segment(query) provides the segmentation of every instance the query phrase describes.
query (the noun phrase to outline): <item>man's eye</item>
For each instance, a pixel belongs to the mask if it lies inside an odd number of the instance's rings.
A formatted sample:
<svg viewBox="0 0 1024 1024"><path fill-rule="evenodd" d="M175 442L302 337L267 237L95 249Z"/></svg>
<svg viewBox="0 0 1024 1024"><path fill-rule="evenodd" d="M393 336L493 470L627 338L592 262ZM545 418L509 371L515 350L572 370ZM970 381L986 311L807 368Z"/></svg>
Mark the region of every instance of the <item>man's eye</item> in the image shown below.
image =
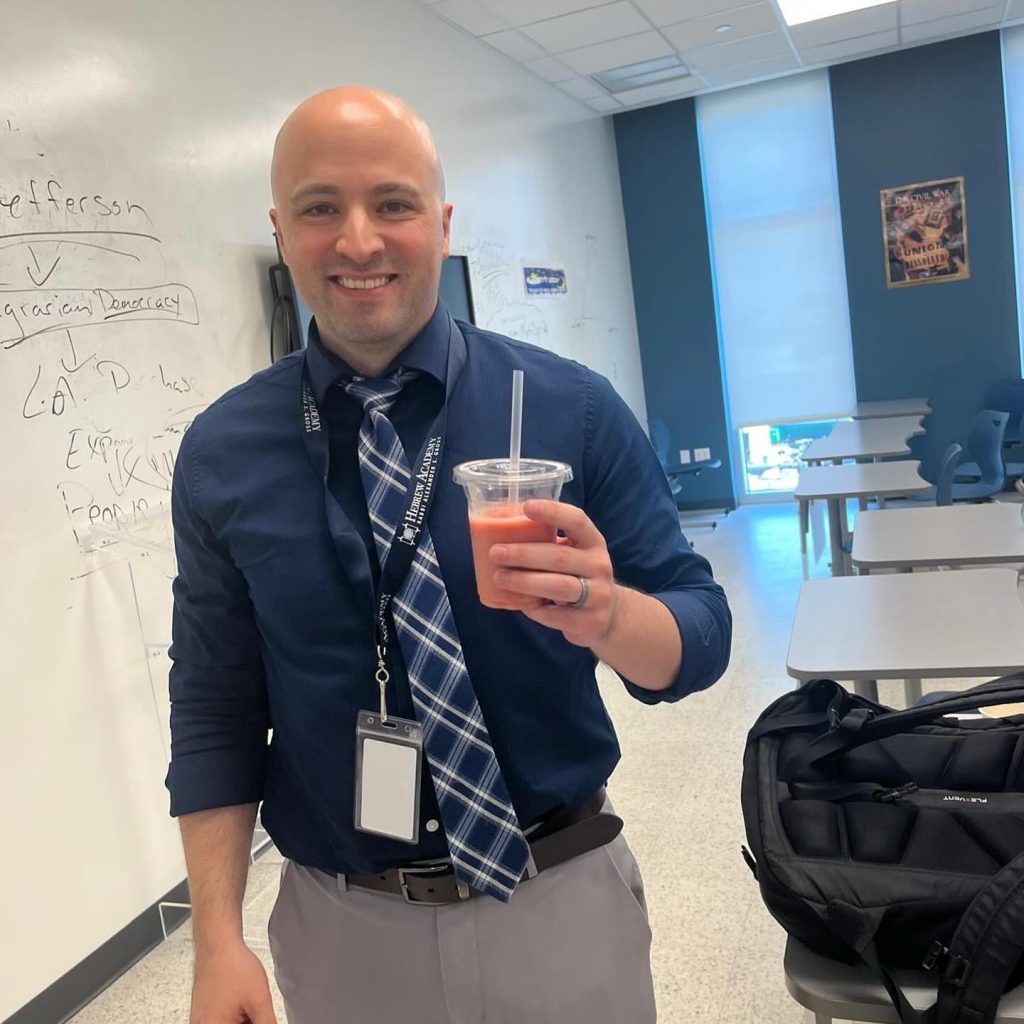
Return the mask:
<svg viewBox="0 0 1024 1024"><path fill-rule="evenodd" d="M324 216L334 211L333 208L329 203L319 203L309 207L304 211L304 215L316 217Z"/></svg>
<svg viewBox="0 0 1024 1024"><path fill-rule="evenodd" d="M390 200L382 204L381 209L383 213L399 213L406 212L412 208L409 204L399 200Z"/></svg>

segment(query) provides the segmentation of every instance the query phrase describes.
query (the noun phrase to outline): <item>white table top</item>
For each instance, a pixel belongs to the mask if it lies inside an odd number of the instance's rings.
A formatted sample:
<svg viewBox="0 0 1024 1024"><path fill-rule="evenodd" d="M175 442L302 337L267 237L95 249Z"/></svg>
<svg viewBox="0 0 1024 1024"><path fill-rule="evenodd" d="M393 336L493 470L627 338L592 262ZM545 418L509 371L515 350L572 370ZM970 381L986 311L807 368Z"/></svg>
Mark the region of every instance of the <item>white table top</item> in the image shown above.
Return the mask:
<svg viewBox="0 0 1024 1024"><path fill-rule="evenodd" d="M867 511L859 513L855 520L852 560L854 565L870 569L892 567L956 566L1024 562L1024 504L998 503Z"/></svg>
<svg viewBox="0 0 1024 1024"><path fill-rule="evenodd" d="M813 499L855 497L886 497L927 492L932 486L918 474L920 463L915 460L884 463L860 463L806 467L800 470L798 483L793 493L796 499Z"/></svg>
<svg viewBox="0 0 1024 1024"><path fill-rule="evenodd" d="M853 458L868 458L903 455L908 454L910 450L906 442L909 437L925 433L919 416L895 417L837 422L828 436L816 439L807 446L801 456L805 462Z"/></svg>
<svg viewBox="0 0 1024 1024"><path fill-rule="evenodd" d="M855 419L866 419L892 417L909 415L922 416L932 411L927 399L923 397L888 400L858 403L850 415Z"/></svg>
<svg viewBox="0 0 1024 1024"><path fill-rule="evenodd" d="M825 578L806 581L801 588L787 658L788 675L801 680L821 677L850 680L997 676L1024 669L1024 612L1018 595L1016 570L985 568L954 571Z"/></svg>

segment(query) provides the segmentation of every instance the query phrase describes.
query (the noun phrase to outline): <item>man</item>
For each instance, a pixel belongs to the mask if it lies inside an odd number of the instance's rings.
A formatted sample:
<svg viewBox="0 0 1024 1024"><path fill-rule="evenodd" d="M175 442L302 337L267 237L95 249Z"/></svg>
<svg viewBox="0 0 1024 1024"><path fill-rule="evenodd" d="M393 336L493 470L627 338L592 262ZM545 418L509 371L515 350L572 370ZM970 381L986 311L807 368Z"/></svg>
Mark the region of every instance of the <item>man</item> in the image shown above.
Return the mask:
<svg viewBox="0 0 1024 1024"><path fill-rule="evenodd" d="M642 882L602 791L620 753L594 680L596 660L607 661L642 702L672 701L715 682L727 663L732 622L723 593L680 534L675 506L649 442L606 380L551 353L452 322L436 297L452 212L430 130L398 99L361 87L340 87L305 100L286 121L277 139L272 165L273 224L297 288L315 315L307 353L286 358L225 395L197 419L182 442L172 495L178 564L173 642L171 810L180 820L192 895L195 959L192 1024L274 1021L266 974L241 937L241 905L256 809L286 859L269 931L275 967L291 1024L496 1022L645 1024L655 1017ZM463 494L451 479L456 462L502 454L506 443L512 370L526 371L523 454L566 461L575 473L560 502L528 502L526 514L563 531L559 544L495 545L490 553L498 586L552 602L524 613L486 609L477 600ZM365 811L379 812L355 725L380 730L386 715L422 737L417 811L407 838L398 826L366 831ZM393 541L410 500L409 479L433 481L416 547Z"/></svg>

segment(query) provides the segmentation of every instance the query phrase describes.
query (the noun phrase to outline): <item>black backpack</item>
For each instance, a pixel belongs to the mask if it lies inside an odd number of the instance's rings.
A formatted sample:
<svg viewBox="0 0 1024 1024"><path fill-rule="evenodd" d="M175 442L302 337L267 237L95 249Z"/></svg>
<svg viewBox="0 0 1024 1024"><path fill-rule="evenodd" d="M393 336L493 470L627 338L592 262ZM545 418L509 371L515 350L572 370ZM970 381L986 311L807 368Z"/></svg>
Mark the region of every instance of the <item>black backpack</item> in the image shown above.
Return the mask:
<svg viewBox="0 0 1024 1024"><path fill-rule="evenodd" d="M743 850L769 910L790 935L828 957L870 965L885 985L903 1024L992 1024L1001 994L1024 974L1024 716L959 720L942 716L998 704L1024 702L1024 674L1006 677L933 703L897 711L851 693L831 680L815 680L773 702L750 731L743 761L742 806L750 852ZM912 1008L887 968L922 966L936 973L937 1004L922 1014Z"/></svg>

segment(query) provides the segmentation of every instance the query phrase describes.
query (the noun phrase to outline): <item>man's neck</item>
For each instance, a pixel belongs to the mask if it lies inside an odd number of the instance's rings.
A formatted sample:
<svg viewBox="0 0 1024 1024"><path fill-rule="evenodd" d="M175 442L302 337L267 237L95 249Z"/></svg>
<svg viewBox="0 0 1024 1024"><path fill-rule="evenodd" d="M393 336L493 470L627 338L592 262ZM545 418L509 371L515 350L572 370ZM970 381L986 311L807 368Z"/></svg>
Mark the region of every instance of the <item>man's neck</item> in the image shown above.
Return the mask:
<svg viewBox="0 0 1024 1024"><path fill-rule="evenodd" d="M324 346L342 359L358 375L373 378L381 376L399 353L406 348L412 339L382 347L349 347L321 338Z"/></svg>
<svg viewBox="0 0 1024 1024"><path fill-rule="evenodd" d="M322 331L319 336L321 342L327 350L338 356L358 375L372 378L381 376L403 350L420 334L430 321L430 316L407 337L394 340L385 340L379 339L362 344L346 342L346 340L326 337Z"/></svg>

